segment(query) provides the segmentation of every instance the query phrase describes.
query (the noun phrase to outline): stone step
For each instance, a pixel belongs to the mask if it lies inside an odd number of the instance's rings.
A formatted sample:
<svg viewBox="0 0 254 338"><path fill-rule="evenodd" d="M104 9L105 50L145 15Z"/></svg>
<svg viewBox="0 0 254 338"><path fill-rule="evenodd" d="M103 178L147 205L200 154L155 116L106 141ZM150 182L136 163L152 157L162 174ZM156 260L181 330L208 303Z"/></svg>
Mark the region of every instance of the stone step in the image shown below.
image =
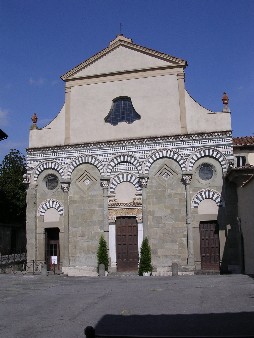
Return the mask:
<svg viewBox="0 0 254 338"><path fill-rule="evenodd" d="M136 271L125 271L123 272L109 272L108 276L120 276L118 277L123 276L138 276L138 272Z"/></svg>
<svg viewBox="0 0 254 338"><path fill-rule="evenodd" d="M77 276L77 277L81 276L94 277L98 277L98 273L96 269L97 268L92 267L82 266L77 266L75 267L62 267L62 270L63 274L70 276Z"/></svg>
<svg viewBox="0 0 254 338"><path fill-rule="evenodd" d="M197 275L220 275L220 271L208 270L196 270L194 274Z"/></svg>

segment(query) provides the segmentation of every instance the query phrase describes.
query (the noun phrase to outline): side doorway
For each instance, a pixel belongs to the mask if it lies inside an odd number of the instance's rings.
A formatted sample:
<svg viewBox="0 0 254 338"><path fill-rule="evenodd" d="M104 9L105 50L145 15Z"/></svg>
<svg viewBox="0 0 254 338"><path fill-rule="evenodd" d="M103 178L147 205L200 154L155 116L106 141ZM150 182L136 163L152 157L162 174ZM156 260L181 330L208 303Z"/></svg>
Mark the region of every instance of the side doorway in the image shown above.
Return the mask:
<svg viewBox="0 0 254 338"><path fill-rule="evenodd" d="M47 270L50 271L59 271L60 269L60 256L59 235L59 228L46 228L45 231L45 259L47 266Z"/></svg>
<svg viewBox="0 0 254 338"><path fill-rule="evenodd" d="M117 267L117 271L138 271L138 262L139 258L138 253L138 227L136 217L128 216L122 217L116 217L116 251Z"/></svg>
<svg viewBox="0 0 254 338"><path fill-rule="evenodd" d="M206 222L200 222L200 244L201 266L201 270L218 271L220 270L220 261L219 238L219 229L218 225L216 221L210 221Z"/></svg>

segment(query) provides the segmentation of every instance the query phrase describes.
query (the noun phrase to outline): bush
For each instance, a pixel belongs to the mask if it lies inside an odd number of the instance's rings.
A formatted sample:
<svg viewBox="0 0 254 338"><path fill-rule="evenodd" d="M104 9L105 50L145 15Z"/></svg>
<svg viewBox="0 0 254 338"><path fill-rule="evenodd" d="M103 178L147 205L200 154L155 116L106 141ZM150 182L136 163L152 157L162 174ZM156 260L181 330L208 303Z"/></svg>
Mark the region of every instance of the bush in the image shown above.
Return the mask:
<svg viewBox="0 0 254 338"><path fill-rule="evenodd" d="M99 244L97 254L98 270L100 264L104 264L105 268L105 271L108 271L109 260L108 253L107 245L106 241L103 236L102 234L99 241Z"/></svg>
<svg viewBox="0 0 254 338"><path fill-rule="evenodd" d="M144 272L152 272L151 255L151 250L147 236L143 241L141 247L140 254L139 271L139 275L142 276Z"/></svg>

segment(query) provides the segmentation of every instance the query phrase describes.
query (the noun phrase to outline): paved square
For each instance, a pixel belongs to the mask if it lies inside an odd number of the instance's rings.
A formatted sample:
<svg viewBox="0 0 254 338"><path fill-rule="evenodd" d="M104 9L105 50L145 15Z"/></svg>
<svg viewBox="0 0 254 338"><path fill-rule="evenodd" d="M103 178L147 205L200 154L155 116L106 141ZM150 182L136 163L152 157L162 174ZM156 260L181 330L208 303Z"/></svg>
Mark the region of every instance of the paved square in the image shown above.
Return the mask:
<svg viewBox="0 0 254 338"><path fill-rule="evenodd" d="M0 336L4 338L50 337L65 338L84 337L84 328L88 325L96 326L96 332L105 334L184 335L221 335L249 335L254 334L254 280L245 275L157 277L140 277L136 276L95 278L81 277L14 275L5 275L1 274L0 279L1 304L0 309Z"/></svg>

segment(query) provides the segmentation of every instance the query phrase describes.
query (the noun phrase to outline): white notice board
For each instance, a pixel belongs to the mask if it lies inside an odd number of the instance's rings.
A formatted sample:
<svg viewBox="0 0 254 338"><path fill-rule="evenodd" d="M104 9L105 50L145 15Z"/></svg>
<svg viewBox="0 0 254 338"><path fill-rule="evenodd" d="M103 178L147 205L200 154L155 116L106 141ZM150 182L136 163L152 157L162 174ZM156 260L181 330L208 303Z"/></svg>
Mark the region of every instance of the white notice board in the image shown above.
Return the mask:
<svg viewBox="0 0 254 338"><path fill-rule="evenodd" d="M57 256L51 256L51 264L57 264Z"/></svg>

